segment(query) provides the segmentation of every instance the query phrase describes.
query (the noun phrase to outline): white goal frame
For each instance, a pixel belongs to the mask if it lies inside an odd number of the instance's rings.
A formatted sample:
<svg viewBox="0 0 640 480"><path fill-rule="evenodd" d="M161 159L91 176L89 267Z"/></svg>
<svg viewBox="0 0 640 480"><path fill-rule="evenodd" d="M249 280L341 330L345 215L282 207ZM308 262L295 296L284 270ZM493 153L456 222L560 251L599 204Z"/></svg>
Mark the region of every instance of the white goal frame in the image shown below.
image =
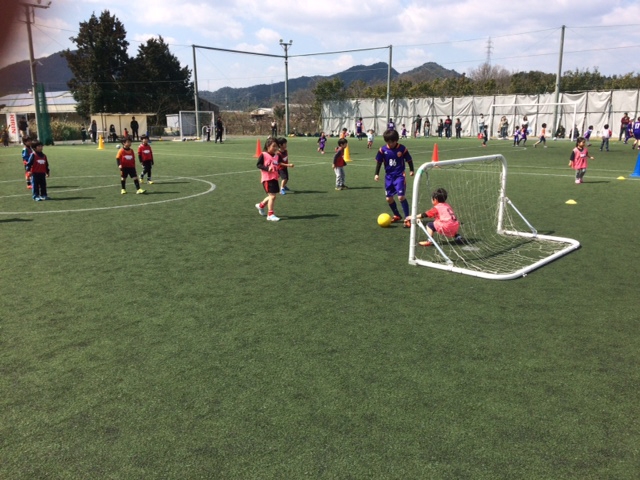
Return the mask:
<svg viewBox="0 0 640 480"><path fill-rule="evenodd" d="M561 237L540 234L520 212L506 195L507 163L505 157L499 154L493 155L425 163L419 167L414 179L411 212L411 223L409 253L409 264L429 267L487 279L506 280L525 276L530 272L557 259L579 248L580 244L577 240ZM419 212L419 185L425 173L430 169L475 162L487 162L493 160L499 160L502 166L498 196L496 200L497 216L496 233L500 235L524 237L531 239L536 239L560 243L566 245L562 249L544 258L524 267L508 273L497 273L485 272L456 266L440 246L438 235L430 236L422 222L416 220L416 216ZM444 263L437 263L418 258L416 254L418 227L422 230L432 243L440 256L444 259ZM504 225L505 211L510 207L531 231L525 231L505 230Z"/></svg>
<svg viewBox="0 0 640 480"><path fill-rule="evenodd" d="M178 112L178 118L180 134L180 140L183 141L190 139L194 139L195 140L200 139L203 132L204 125L196 119L204 114L211 114L211 124L209 125L211 129L211 136L213 137L215 133L215 111L206 111L184 110ZM183 120L183 114L193 114L196 121L192 124L186 124ZM184 134L186 127L190 127L193 126L193 134ZM201 131L197 131L198 127L200 127Z"/></svg>
<svg viewBox="0 0 640 480"><path fill-rule="evenodd" d="M577 117L577 110L578 102L559 102L541 103L536 103L503 104L497 104L495 103L490 106L490 115L489 124L491 133L493 129L495 115L495 107L540 107L555 106L559 107L564 106L573 106L573 119L571 127L567 128L565 125L565 132L570 133L564 137L570 140L575 140L573 135ZM553 126L553 129L548 136L554 139L556 138L556 133L561 120L562 115L558 115L557 124ZM537 119L540 114L537 110L535 113ZM511 127L509 134L510 136L513 132L513 128ZM493 138L491 134L489 136Z"/></svg>

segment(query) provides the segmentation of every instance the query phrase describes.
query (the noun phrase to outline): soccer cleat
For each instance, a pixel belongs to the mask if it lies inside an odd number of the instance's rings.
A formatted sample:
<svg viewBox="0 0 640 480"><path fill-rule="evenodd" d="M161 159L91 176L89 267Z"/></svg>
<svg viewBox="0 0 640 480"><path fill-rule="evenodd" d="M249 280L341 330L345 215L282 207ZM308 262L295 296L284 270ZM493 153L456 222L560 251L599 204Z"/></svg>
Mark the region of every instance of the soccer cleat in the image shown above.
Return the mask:
<svg viewBox="0 0 640 480"><path fill-rule="evenodd" d="M280 194L283 195L287 194L286 193L286 191L284 188L280 190Z"/></svg>
<svg viewBox="0 0 640 480"><path fill-rule="evenodd" d="M44 197L40 197L42 201L43 200L50 200L52 199L48 196L42 196Z"/></svg>
<svg viewBox="0 0 640 480"><path fill-rule="evenodd" d="M151 180L147 180L149 181L147 183L151 185L152 184L153 184L155 183Z"/></svg>
<svg viewBox="0 0 640 480"><path fill-rule="evenodd" d="M345 185L344 186L343 184L342 189L348 189L349 187Z"/></svg>
<svg viewBox="0 0 640 480"><path fill-rule="evenodd" d="M32 189L32 185L30 184L29 184L25 187L28 189Z"/></svg>
<svg viewBox="0 0 640 480"><path fill-rule="evenodd" d="M146 193L146 190L144 190L140 188L140 190L139 188L136 192L136 194L142 194Z"/></svg>
<svg viewBox="0 0 640 480"><path fill-rule="evenodd" d="M411 228L411 219L409 218L405 218L404 223L404 228Z"/></svg>
<svg viewBox="0 0 640 480"><path fill-rule="evenodd" d="M34 201L42 201L42 198L37 196L32 198L34 198Z"/></svg>
<svg viewBox="0 0 640 480"><path fill-rule="evenodd" d="M266 214L263 206L262 208L259 203L254 206L258 209L260 215L265 216Z"/></svg>
<svg viewBox="0 0 640 480"><path fill-rule="evenodd" d="M127 194L127 193L125 189L121 189L121 194Z"/></svg>
<svg viewBox="0 0 640 480"><path fill-rule="evenodd" d="M285 191L290 191L290 190L286 185L284 188Z"/></svg>
<svg viewBox="0 0 640 480"><path fill-rule="evenodd" d="M463 245L465 242L464 238L462 236L458 235L457 234L454 238L454 242L459 245Z"/></svg>
<svg viewBox="0 0 640 480"><path fill-rule="evenodd" d="M580 179L576 179L575 182L576 184L580 184L581 183Z"/></svg>
<svg viewBox="0 0 640 480"><path fill-rule="evenodd" d="M338 186L334 189L337 191L339 191L343 189L343 187Z"/></svg>
<svg viewBox="0 0 640 480"><path fill-rule="evenodd" d="M392 223L395 223L400 221L403 219L400 216L396 215L394 215L392 219Z"/></svg>
<svg viewBox="0 0 640 480"><path fill-rule="evenodd" d="M140 178L139 180L140 184L143 184L144 182L144 178Z"/></svg>
<svg viewBox="0 0 640 480"><path fill-rule="evenodd" d="M270 214L272 215L267 216L267 220L276 222L280 220L281 219L274 214Z"/></svg>
<svg viewBox="0 0 640 480"><path fill-rule="evenodd" d="M433 243L429 241L421 241L423 242L419 242L420 247L421 246L428 247L433 245Z"/></svg>

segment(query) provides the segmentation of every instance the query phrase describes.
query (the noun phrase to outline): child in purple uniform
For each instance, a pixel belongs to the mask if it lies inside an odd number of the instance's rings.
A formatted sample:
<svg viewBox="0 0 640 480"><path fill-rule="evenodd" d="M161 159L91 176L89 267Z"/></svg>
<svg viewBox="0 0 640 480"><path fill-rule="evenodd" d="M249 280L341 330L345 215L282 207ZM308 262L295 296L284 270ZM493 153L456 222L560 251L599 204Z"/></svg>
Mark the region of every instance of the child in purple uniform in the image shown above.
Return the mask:
<svg viewBox="0 0 640 480"><path fill-rule="evenodd" d="M326 136L324 132L322 132L320 137L318 140L318 149L316 150L322 154L326 153L325 152L326 140L327 140Z"/></svg>
<svg viewBox="0 0 640 480"><path fill-rule="evenodd" d="M397 222L402 219L393 196L397 196L401 203L405 217L410 216L409 204L406 198L406 183L405 170L407 162L410 169L410 175L414 176L414 167L411 155L406 147L398 143L399 135L396 130L387 130L383 135L386 145L380 148L376 156L377 163L374 180L379 182L379 173L382 165L384 164L385 170L385 190L386 200L390 207L393 213L393 222Z"/></svg>

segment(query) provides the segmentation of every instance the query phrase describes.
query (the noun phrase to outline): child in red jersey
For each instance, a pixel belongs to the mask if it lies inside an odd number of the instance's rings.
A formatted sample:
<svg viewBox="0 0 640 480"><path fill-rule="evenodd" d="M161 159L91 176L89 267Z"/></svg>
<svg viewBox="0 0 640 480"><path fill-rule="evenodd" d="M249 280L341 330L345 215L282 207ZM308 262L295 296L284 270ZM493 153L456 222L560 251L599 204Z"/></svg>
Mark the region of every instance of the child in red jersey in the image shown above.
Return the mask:
<svg viewBox="0 0 640 480"><path fill-rule="evenodd" d="M277 139L278 149L279 176L281 180L280 193L284 196L289 189L287 185L289 177L288 174L288 167L294 168L294 165L289 163L288 157L287 144L287 140L284 136Z"/></svg>
<svg viewBox="0 0 640 480"><path fill-rule="evenodd" d="M134 151L131 148L131 138L128 137L124 139L122 148L118 152L116 157L117 163L121 173L121 194L126 194L126 179L129 175L133 179L136 189L136 194L144 194L145 190L141 189L136 170L135 155Z"/></svg>
<svg viewBox="0 0 640 480"><path fill-rule="evenodd" d="M144 179L145 173L147 176L147 180L149 184L153 184L152 177L152 167L154 164L153 152L149 143L149 139L147 135L142 135L141 139L142 143L138 146L138 159L142 165L143 169L142 173L140 177L140 183L144 183Z"/></svg>
<svg viewBox="0 0 640 480"><path fill-rule="evenodd" d="M575 179L575 183L579 184L583 183L583 178L586 172L588 161L588 159L594 160L594 157L589 156L588 150L585 145L586 141L584 137L577 137L576 146L573 150L570 157L569 166L575 170L576 170Z"/></svg>
<svg viewBox="0 0 640 480"><path fill-rule="evenodd" d="M264 189L267 194L263 201L255 205L261 216L267 216L267 220L276 222L281 219L274 214L274 205L277 193L279 192L278 177L279 165L277 152L278 148L277 139L269 137L265 143L265 150L260 155L257 162L257 168L261 170L261 181ZM265 213L265 206L269 208Z"/></svg>
<svg viewBox="0 0 640 480"><path fill-rule="evenodd" d="M42 152L43 144L37 141L32 144L33 151L28 160L26 167L32 178L32 196L35 201L49 200L50 198L47 194L46 178L50 176L49 166L47 156Z"/></svg>
<svg viewBox="0 0 640 480"><path fill-rule="evenodd" d="M348 188L344 183L345 176L344 169L346 162L344 158L344 154L348 144L347 138L341 138L338 142L338 146L336 150L332 164L333 169L336 176L336 185L335 190L343 190Z"/></svg>
<svg viewBox="0 0 640 480"><path fill-rule="evenodd" d="M427 232L432 238L435 232L449 238L453 238L456 243L461 244L465 242L458 232L460 224L452 208L446 201L448 196L447 191L443 188L439 188L432 193L431 199L433 208L421 214L417 214L415 219L427 218L435 220L427 223ZM419 242L419 245L427 247L434 245L430 240ZM405 219L405 226L410 226L411 218Z"/></svg>

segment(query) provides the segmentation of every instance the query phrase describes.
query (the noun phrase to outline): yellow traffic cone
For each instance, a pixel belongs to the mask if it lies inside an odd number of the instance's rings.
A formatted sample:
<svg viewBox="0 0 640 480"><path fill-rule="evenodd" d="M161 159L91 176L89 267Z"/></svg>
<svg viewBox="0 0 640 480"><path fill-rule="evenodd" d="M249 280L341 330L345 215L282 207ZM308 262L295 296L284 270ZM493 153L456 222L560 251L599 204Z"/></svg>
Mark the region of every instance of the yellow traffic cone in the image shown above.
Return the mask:
<svg viewBox="0 0 640 480"><path fill-rule="evenodd" d="M352 160L351 161L349 146L347 145L345 149L344 158L345 162L351 162Z"/></svg>
<svg viewBox="0 0 640 480"><path fill-rule="evenodd" d="M98 150L104 150L104 140L102 135L99 136Z"/></svg>

